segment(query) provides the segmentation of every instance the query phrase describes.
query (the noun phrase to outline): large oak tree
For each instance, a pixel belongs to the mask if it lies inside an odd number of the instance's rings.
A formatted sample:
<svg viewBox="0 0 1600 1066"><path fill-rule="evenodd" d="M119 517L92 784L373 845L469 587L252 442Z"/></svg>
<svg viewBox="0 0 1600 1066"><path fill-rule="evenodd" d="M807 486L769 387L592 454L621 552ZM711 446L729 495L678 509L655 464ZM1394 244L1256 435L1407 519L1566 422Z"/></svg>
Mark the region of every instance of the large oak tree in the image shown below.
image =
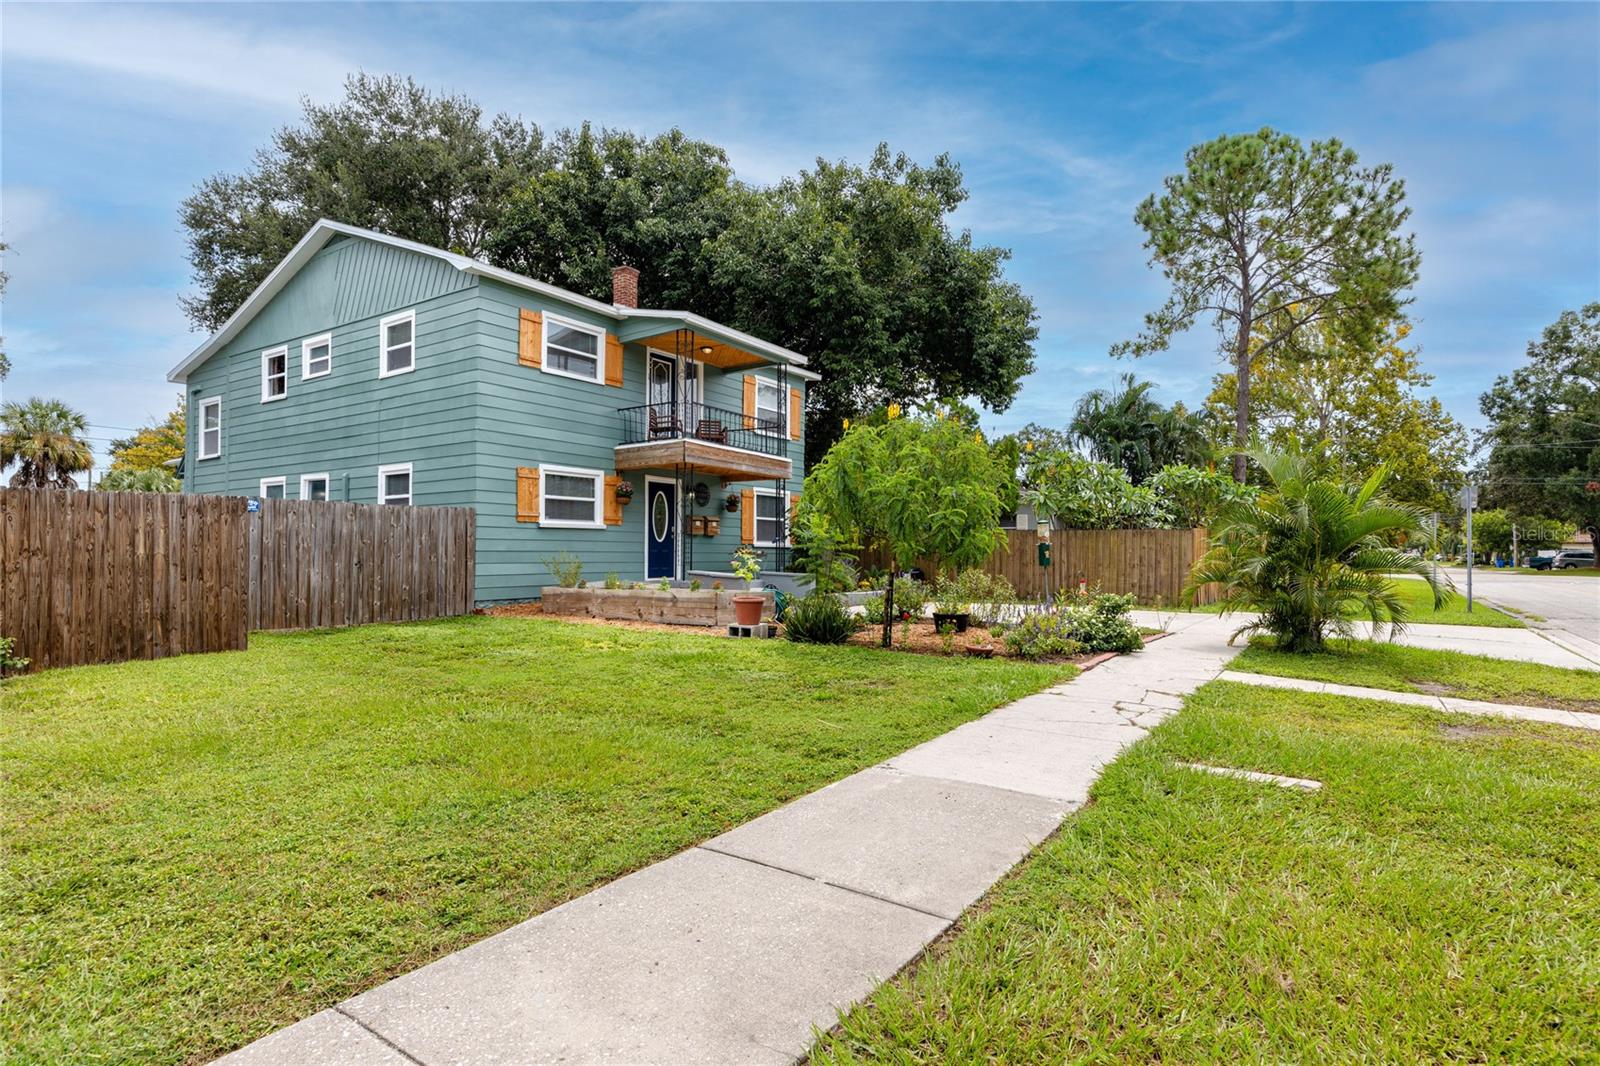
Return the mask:
<svg viewBox="0 0 1600 1066"><path fill-rule="evenodd" d="M1036 314L1031 300L1003 274L1007 249L981 245L949 225L950 215L967 196L959 167L943 155L924 167L881 145L867 165L825 161L768 189L738 183L723 149L675 131L652 137L584 126L551 132L503 115L486 122L479 106L464 97L434 96L408 79L354 77L344 101L327 107L307 102L301 124L280 130L245 174L212 176L183 205L198 292L183 302L197 328L216 329L318 217L327 217L468 254L595 298L608 299L612 265L638 266L642 304L694 311L805 353L824 379L808 390L807 452L813 463L838 436L845 420L894 401L910 406L969 396L994 411L1006 410L1033 364Z"/></svg>

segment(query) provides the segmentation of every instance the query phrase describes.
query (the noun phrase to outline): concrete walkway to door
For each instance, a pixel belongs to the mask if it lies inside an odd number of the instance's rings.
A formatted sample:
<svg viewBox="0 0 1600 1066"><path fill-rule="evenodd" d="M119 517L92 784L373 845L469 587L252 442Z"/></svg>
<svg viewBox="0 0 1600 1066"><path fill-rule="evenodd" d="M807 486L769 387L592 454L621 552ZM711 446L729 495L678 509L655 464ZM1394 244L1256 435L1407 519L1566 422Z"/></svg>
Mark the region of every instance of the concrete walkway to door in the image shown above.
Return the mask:
<svg viewBox="0 0 1600 1066"><path fill-rule="evenodd" d="M1231 625L1207 614L1175 618L1172 634L1134 655L1114 659L1068 683L1012 703L903 754L278 1032L224 1059L233 1066L264 1063L439 1064L451 1063L789 1063L806 1054L814 1033L905 965L1084 800L1103 766L1179 707L1185 694L1218 675L1235 652L1224 644Z"/></svg>

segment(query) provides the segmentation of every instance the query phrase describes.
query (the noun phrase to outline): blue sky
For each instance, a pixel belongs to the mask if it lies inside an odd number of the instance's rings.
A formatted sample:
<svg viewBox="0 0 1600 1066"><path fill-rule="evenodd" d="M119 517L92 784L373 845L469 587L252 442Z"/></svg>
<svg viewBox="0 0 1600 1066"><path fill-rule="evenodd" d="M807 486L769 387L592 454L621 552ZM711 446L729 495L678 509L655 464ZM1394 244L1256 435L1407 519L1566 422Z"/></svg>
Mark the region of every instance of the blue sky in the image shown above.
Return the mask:
<svg viewBox="0 0 1600 1066"><path fill-rule="evenodd" d="M98 444L166 411L176 391L164 373L197 344L175 300L190 285L177 204L206 175L243 168L275 127L297 119L299 98L335 99L347 72L402 73L553 128L582 121L652 132L675 126L726 147L741 178L767 183L823 157L863 160L880 139L923 160L947 150L963 165L972 195L956 216L981 241L1014 249L1009 272L1035 298L1041 315L1037 367L1012 408L985 425L1063 424L1076 397L1128 368L1157 382L1163 399L1199 400L1217 368L1214 332L1198 328L1168 354L1127 364L1105 354L1165 298L1161 277L1147 267L1131 212L1198 140L1272 124L1306 139L1339 136L1370 162L1390 161L1406 182L1424 262L1412 317L1439 396L1468 425L1478 424L1476 397L1560 311L1600 297L1600 5L815 5L605 6L317 4L82 7L9 3L0 8L0 214L10 276L0 328L15 365L5 396L58 395L88 413Z"/></svg>

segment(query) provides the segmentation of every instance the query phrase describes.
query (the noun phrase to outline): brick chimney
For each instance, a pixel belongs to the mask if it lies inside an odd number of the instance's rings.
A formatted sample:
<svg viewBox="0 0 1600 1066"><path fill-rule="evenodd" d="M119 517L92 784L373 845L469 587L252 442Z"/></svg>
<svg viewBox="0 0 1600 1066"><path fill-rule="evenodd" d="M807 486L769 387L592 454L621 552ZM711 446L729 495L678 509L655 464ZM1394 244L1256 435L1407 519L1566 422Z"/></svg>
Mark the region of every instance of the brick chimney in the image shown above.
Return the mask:
<svg viewBox="0 0 1600 1066"><path fill-rule="evenodd" d="M638 286L639 270L631 266L620 265L612 267L613 304L632 308L638 308Z"/></svg>

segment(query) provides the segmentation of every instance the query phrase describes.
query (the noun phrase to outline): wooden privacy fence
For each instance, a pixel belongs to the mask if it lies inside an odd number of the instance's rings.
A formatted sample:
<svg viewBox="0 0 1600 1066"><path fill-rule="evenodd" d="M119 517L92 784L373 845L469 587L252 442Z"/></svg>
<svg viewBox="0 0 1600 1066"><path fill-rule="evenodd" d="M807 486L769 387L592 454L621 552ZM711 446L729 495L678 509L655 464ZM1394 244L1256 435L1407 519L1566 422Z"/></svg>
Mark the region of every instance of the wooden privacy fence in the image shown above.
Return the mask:
<svg viewBox="0 0 1600 1066"><path fill-rule="evenodd" d="M1051 566L1039 567L1036 554L1040 537L1037 531L1007 531L1007 544L992 554L984 569L1007 578L1024 597L1038 598L1084 582L1105 592L1135 595L1140 604L1177 606L1193 565L1208 549L1205 529L1171 529L1059 530L1051 531ZM1196 604L1212 603L1218 594L1212 586L1199 589Z"/></svg>
<svg viewBox="0 0 1600 1066"><path fill-rule="evenodd" d="M244 500L237 498L47 489L0 489L0 634L16 640L15 654L31 659L32 669L165 656L190 652L244 649L246 641L248 582L246 570Z"/></svg>
<svg viewBox="0 0 1600 1066"><path fill-rule="evenodd" d="M1135 595L1141 604L1177 606L1194 563L1206 552L1208 544L1206 529L1169 529L1057 530L1051 532L1051 566L1039 567L1037 553L1041 535L1036 531L1007 530L1005 541L981 567L986 571L1006 578L1023 598L1039 599L1084 582L1105 592ZM1200 588L1195 602L1202 605L1216 601L1217 591L1213 585ZM935 575L931 561L919 561L918 565L930 579ZM884 565L864 555L864 563Z"/></svg>
<svg viewBox="0 0 1600 1066"><path fill-rule="evenodd" d="M251 629L294 629L459 615L471 611L474 579L474 514L469 508L418 508L303 501L261 500L255 513L243 497L0 488L0 635L16 639L14 654L30 659L32 669L245 648Z"/></svg>
<svg viewBox="0 0 1600 1066"><path fill-rule="evenodd" d="M248 530L249 616L251 630L287 630L415 620L469 613L473 604L475 537L474 512L469 508L377 506L351 503L264 499Z"/></svg>

